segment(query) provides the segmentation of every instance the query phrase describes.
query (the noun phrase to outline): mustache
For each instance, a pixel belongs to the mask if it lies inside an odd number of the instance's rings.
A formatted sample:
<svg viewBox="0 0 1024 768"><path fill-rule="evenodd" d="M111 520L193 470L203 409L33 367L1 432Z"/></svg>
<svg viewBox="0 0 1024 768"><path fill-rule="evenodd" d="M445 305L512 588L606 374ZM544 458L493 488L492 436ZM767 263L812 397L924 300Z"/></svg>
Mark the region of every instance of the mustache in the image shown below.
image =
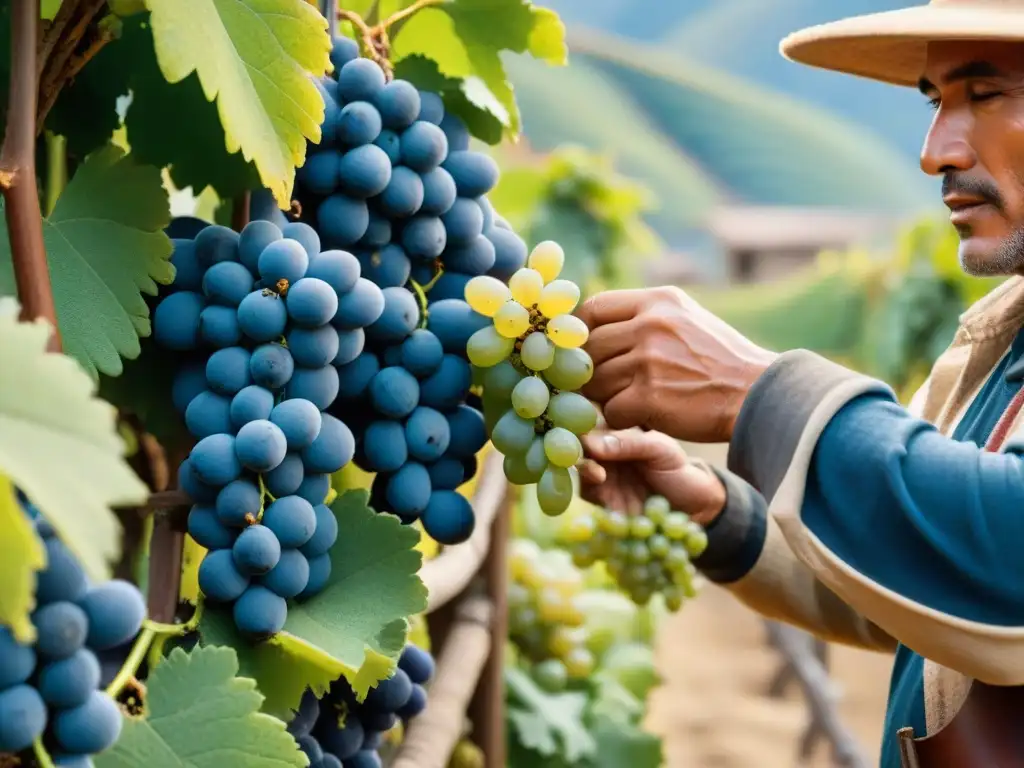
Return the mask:
<svg viewBox="0 0 1024 768"><path fill-rule="evenodd" d="M1003 200L996 186L988 181L970 177L960 173L950 172L943 176L941 193L943 197L954 193L977 198L1001 210L1003 206Z"/></svg>

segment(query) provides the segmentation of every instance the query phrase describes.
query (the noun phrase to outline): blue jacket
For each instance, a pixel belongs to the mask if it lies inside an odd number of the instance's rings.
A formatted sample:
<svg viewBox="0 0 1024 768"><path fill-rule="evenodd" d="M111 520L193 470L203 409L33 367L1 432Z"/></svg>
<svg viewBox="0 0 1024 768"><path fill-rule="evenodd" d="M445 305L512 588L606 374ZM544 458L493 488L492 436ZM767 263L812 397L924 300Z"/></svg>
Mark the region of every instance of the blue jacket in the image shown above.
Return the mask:
<svg viewBox="0 0 1024 768"><path fill-rule="evenodd" d="M996 685L1024 685L1024 440L1014 432L1001 454L981 450L1024 378L1024 283L1015 277L967 314L953 344L937 365L917 404L927 412L928 422L899 405L889 387L804 351L787 352L760 378L747 397L731 443L727 471L718 470L728 489L727 508L708 529L709 547L698 563L704 574L765 615L803 627L827 640L896 653L881 758L881 768L900 768L894 733L910 725L918 737L936 731L951 720L974 678Z"/></svg>

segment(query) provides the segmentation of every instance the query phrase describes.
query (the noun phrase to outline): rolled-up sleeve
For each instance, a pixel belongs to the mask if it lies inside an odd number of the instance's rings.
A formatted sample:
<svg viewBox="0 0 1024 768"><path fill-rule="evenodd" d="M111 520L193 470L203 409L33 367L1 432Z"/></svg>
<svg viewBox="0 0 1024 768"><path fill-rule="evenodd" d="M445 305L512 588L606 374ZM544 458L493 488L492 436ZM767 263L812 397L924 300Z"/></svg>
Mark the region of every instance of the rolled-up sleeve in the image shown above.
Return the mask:
<svg viewBox="0 0 1024 768"><path fill-rule="evenodd" d="M948 438L897 404L891 391L884 385L803 350L783 354L751 390L740 415L730 448L728 468L761 491L768 505L768 517L774 520L796 558L856 613L918 653L973 678L997 685L1024 685L1024 558L1020 555L1024 534L1024 460L1012 447L1000 455Z"/></svg>

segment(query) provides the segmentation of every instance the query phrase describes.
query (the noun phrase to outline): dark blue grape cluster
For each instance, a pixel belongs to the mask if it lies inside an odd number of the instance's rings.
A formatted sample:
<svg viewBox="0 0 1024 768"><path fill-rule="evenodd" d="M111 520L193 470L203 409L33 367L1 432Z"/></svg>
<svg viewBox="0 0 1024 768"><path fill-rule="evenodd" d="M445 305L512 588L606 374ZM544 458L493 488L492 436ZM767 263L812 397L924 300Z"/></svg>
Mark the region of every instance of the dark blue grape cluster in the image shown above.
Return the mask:
<svg viewBox="0 0 1024 768"><path fill-rule="evenodd" d="M46 568L37 574L36 607L31 617L38 636L31 646L19 643L8 628L0 625L0 754L24 751L41 737L56 766L90 768L91 756L112 747L120 735L123 720L118 705L100 687L104 682L100 656L132 640L141 627L146 611L143 597L135 586L119 579L92 586L74 556L33 506L22 497L22 506L34 523L46 549Z"/></svg>
<svg viewBox="0 0 1024 768"><path fill-rule="evenodd" d="M364 703L358 703L351 688L343 677L335 682L324 699L319 700L308 690L288 728L310 761L310 768L380 768L382 764L378 751L384 734L401 720L407 722L421 713L427 705L427 694L425 686L434 675L435 663L430 653L410 643L402 652L395 675L371 689Z"/></svg>
<svg viewBox="0 0 1024 768"><path fill-rule="evenodd" d="M192 239L174 238L176 275L170 293L155 307L153 336L159 345L189 356L174 378L172 398L192 436L198 441L179 469L179 485L195 502L188 519L189 534L208 551L199 568L199 585L208 601L232 606L235 624L242 633L258 639L281 631L287 615L287 600L309 598L324 588L332 569L329 551L338 536L337 518L324 503L330 489L330 475L349 463L355 450L354 435L342 420L328 412L340 391L340 371L362 353L365 328L374 324L384 310L384 294L362 274L355 256L339 250L322 250L315 229L297 221L280 226L267 220L253 220L239 233L218 225L204 226Z"/></svg>
<svg viewBox="0 0 1024 768"><path fill-rule="evenodd" d="M349 250L360 263L363 276L380 287L384 304L380 318L366 329L366 344L357 357L339 368L341 379L337 402L329 410L350 425L356 439L355 463L376 475L372 490L373 508L398 515L405 524L419 519L427 533L442 544L457 544L470 536L475 521L471 505L455 490L475 474L475 455L486 443L487 435L481 410L469 404L473 373L465 353L468 337L490 321L470 309L463 299L464 286L474 275L489 274L506 279L526 263L527 246L496 213L485 196L498 181L498 167L489 156L469 149L470 134L461 119L447 112L440 96L398 79L389 81L377 63L359 56L356 43L339 37L331 55L336 73L320 82L326 106L321 143L310 145L307 160L297 173L295 193L303 220L313 226L329 247ZM275 210L254 211L275 219Z"/></svg>

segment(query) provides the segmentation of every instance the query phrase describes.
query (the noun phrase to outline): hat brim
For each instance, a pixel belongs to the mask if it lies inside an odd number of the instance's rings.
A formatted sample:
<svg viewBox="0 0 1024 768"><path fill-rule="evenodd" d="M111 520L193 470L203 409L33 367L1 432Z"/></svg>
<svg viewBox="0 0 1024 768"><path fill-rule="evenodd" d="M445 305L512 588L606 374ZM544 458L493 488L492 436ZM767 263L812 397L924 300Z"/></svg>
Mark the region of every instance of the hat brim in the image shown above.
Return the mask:
<svg viewBox="0 0 1024 768"><path fill-rule="evenodd" d="M996 5L977 1L968 8L959 3L955 5L933 4L855 17L808 28L789 35L780 43L780 51L787 59L814 67L846 73L903 86L916 86L925 69L928 44L932 42L959 40L1024 41L1024 17L1020 5Z"/></svg>

